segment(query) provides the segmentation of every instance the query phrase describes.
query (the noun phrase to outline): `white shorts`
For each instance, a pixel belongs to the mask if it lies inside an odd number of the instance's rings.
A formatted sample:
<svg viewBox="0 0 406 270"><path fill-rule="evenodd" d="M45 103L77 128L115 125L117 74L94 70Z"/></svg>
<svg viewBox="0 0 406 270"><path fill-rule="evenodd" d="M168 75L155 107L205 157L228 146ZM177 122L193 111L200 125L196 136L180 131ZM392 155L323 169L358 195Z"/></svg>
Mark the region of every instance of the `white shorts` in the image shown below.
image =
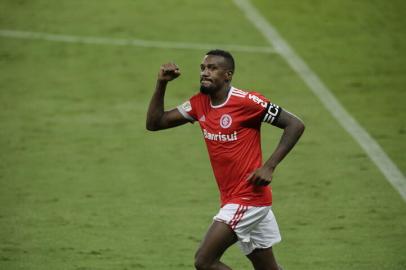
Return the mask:
<svg viewBox="0 0 406 270"><path fill-rule="evenodd" d="M234 231L238 238L238 243L243 253L246 255L250 254L254 249L263 249L268 248L281 241L281 237L275 217L271 209L271 206L258 207L250 206L245 206L237 204L227 204L222 207L217 215L213 218L214 220L228 224Z"/></svg>

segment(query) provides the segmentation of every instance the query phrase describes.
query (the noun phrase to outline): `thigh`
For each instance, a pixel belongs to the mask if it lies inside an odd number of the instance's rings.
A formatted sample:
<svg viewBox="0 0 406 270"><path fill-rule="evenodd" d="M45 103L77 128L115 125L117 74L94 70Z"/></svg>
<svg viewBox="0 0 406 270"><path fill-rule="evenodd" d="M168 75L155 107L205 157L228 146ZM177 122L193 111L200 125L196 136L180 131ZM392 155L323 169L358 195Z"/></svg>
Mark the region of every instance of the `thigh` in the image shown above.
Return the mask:
<svg viewBox="0 0 406 270"><path fill-rule="evenodd" d="M195 256L206 261L210 261L212 262L220 259L220 258L228 247L229 247L237 241L237 237L232 229L226 224L215 220L208 230Z"/></svg>
<svg viewBox="0 0 406 270"><path fill-rule="evenodd" d="M270 248L262 249L256 249L251 253L246 256L249 258L253 265L255 270L278 270L279 268L273 253L272 248L271 246Z"/></svg>

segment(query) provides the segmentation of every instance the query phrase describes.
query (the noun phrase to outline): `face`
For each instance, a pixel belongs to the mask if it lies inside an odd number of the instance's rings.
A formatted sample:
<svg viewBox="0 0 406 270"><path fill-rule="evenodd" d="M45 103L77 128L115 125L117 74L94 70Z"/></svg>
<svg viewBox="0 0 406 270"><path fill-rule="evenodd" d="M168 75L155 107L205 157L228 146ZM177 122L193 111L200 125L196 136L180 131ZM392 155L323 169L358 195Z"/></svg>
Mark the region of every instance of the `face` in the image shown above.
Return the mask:
<svg viewBox="0 0 406 270"><path fill-rule="evenodd" d="M231 81L232 72L228 69L225 60L222 56L212 55L206 55L203 60L200 66L201 70L200 75L200 91L204 94L212 94L223 88L223 86Z"/></svg>

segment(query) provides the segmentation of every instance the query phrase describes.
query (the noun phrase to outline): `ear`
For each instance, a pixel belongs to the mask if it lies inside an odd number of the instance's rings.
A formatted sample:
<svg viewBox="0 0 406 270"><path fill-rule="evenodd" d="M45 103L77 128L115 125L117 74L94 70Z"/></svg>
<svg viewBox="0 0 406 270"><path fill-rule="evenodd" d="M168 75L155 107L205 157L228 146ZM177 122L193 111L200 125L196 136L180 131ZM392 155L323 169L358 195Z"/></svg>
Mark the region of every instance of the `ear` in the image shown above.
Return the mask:
<svg viewBox="0 0 406 270"><path fill-rule="evenodd" d="M233 72L230 70L231 71L227 71L226 74L226 81L228 82L232 80Z"/></svg>

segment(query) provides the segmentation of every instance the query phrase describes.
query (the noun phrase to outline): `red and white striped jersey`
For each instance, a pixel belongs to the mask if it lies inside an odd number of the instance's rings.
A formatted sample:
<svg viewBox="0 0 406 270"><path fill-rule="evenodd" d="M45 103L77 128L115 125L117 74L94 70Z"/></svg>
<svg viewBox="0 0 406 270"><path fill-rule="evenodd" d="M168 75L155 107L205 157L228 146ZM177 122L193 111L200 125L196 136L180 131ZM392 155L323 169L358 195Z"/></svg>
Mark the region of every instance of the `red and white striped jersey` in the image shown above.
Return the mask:
<svg viewBox="0 0 406 270"><path fill-rule="evenodd" d="M215 106L211 104L210 97L201 93L196 94L183 104L177 107L179 111L184 117L192 122L198 121L200 125L207 147L211 163L220 193L222 206L228 203L234 203L251 206L267 206L272 204L271 186L255 186L247 181L247 176L262 165L262 158L260 132L261 122L272 123L279 115L281 111L280 107L271 103L268 99L256 92L247 92L231 87L225 102Z"/></svg>

